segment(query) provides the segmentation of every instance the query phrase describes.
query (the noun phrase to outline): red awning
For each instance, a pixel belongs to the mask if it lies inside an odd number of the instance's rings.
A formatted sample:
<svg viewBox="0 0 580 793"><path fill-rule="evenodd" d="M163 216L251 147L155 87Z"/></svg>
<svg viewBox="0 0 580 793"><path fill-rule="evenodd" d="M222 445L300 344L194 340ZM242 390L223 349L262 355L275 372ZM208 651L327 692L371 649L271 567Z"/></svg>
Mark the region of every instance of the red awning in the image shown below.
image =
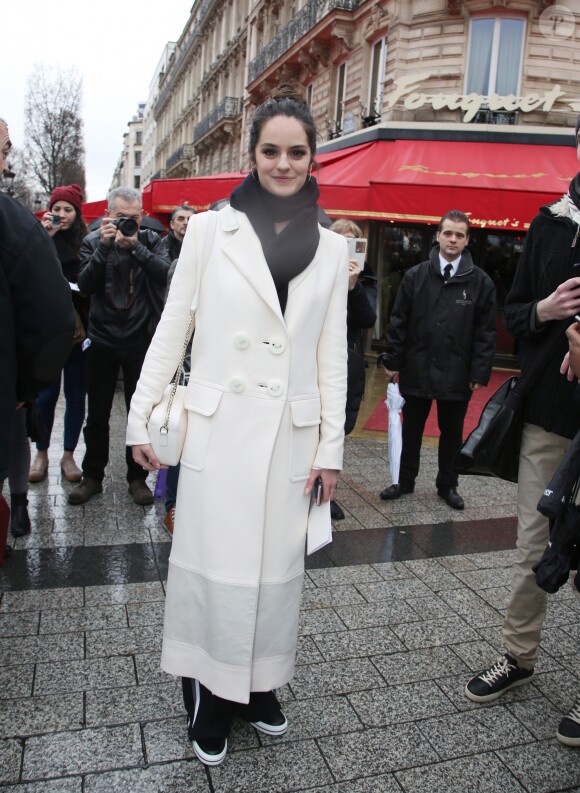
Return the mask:
<svg viewBox="0 0 580 793"><path fill-rule="evenodd" d="M206 210L213 203L224 198L228 198L234 187L245 178L245 174L237 172L210 176L197 177L186 179L171 179L155 180L144 187L142 195L144 211L152 215L169 213L177 206L181 204L187 204L193 207L195 211Z"/></svg>
<svg viewBox="0 0 580 793"><path fill-rule="evenodd" d="M575 148L568 147L522 144L439 141L397 140L393 141L378 141L318 155L317 160L321 166L317 173L321 194L321 204L330 215L356 218L434 223L449 209L460 209L469 215L474 225L510 229L525 229L540 207L564 194L578 169Z"/></svg>

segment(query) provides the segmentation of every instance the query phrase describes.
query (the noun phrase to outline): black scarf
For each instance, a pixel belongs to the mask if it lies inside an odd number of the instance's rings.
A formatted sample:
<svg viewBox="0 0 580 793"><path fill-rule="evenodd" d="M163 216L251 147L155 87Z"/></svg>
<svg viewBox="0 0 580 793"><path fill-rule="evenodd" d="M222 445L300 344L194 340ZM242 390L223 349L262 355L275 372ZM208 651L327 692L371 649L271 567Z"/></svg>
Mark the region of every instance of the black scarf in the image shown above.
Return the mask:
<svg viewBox="0 0 580 793"><path fill-rule="evenodd" d="M575 206L580 210L580 173L577 173L575 177L571 181L569 189L569 194Z"/></svg>
<svg viewBox="0 0 580 793"><path fill-rule="evenodd" d="M259 182L250 173L244 181L233 190L230 199L231 206L246 214L259 239L278 294L282 315L287 305L289 281L301 273L313 259L319 244L318 207L319 190L315 179L309 178L297 194L286 197L276 196L263 189ZM290 220L288 224L278 235L275 231L274 223Z"/></svg>

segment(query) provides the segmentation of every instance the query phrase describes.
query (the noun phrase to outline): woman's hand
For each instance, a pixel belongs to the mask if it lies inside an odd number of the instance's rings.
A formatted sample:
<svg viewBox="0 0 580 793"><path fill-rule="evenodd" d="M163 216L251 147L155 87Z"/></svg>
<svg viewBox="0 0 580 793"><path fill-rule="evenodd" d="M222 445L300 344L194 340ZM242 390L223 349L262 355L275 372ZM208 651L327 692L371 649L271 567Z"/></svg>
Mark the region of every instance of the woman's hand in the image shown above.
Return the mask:
<svg viewBox="0 0 580 793"><path fill-rule="evenodd" d="M351 260L348 265L349 271L349 276L348 291L352 291L356 285L359 276L361 272L361 268L356 260Z"/></svg>
<svg viewBox="0 0 580 793"><path fill-rule="evenodd" d="M580 326L576 321L567 328L566 333L569 343L569 351L564 359L560 368L561 373L567 375L568 380L572 380L574 376L579 378L580 372Z"/></svg>
<svg viewBox="0 0 580 793"><path fill-rule="evenodd" d="M52 221L53 216L51 212L47 211L43 216L41 222L48 234L52 237L60 230L60 226L53 226Z"/></svg>
<svg viewBox="0 0 580 793"><path fill-rule="evenodd" d="M141 445L136 445L132 446L132 454L133 458L138 465L142 466L144 470L151 471L168 468L169 467L160 463L152 448L151 444L145 444Z"/></svg>
<svg viewBox="0 0 580 793"><path fill-rule="evenodd" d="M320 477L322 481L322 502L326 502L330 500L334 499L340 471L333 469L312 469L304 491L305 495L309 495L313 490L316 480Z"/></svg>

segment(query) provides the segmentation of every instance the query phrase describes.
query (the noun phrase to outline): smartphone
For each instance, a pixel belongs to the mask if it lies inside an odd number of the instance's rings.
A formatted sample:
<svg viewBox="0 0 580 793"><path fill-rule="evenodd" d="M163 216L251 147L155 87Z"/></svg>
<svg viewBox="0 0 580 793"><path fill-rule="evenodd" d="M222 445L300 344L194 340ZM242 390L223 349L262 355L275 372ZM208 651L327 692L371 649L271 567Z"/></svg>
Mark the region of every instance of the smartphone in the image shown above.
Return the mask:
<svg viewBox="0 0 580 793"><path fill-rule="evenodd" d="M356 260L362 272L364 268L367 249L367 239L363 238L347 238L349 260Z"/></svg>
<svg viewBox="0 0 580 793"><path fill-rule="evenodd" d="M580 315L575 315L574 318L575 321L579 324L580 324Z"/></svg>
<svg viewBox="0 0 580 793"><path fill-rule="evenodd" d="M318 477L315 482L314 489L313 499L315 502L316 506L320 506L322 502L323 489L323 485L321 477Z"/></svg>
<svg viewBox="0 0 580 793"><path fill-rule="evenodd" d="M51 224L52 222L52 227L56 228L60 226L61 224L61 219L59 215L53 214Z"/></svg>

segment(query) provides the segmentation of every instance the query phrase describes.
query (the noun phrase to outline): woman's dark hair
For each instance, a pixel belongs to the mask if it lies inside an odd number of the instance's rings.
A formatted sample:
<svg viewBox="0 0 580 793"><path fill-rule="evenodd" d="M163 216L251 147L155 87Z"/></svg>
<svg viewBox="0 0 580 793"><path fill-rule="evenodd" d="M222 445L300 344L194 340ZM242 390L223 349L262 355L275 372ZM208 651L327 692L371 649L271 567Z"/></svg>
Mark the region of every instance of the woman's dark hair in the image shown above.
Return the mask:
<svg viewBox="0 0 580 793"><path fill-rule="evenodd" d="M62 232L68 238L69 242L74 249L76 254L79 255L82 242L85 236L89 233L87 226L80 213L75 209L75 218L70 228L66 232Z"/></svg>
<svg viewBox="0 0 580 793"><path fill-rule="evenodd" d="M316 150L316 139L317 135L314 121L308 105L305 101L299 88L295 83L288 82L280 84L272 90L270 98L256 108L252 118L249 137L249 153L251 157L255 157L255 150L264 124L271 119L280 115L296 119L302 124L307 136L308 143L313 158Z"/></svg>

